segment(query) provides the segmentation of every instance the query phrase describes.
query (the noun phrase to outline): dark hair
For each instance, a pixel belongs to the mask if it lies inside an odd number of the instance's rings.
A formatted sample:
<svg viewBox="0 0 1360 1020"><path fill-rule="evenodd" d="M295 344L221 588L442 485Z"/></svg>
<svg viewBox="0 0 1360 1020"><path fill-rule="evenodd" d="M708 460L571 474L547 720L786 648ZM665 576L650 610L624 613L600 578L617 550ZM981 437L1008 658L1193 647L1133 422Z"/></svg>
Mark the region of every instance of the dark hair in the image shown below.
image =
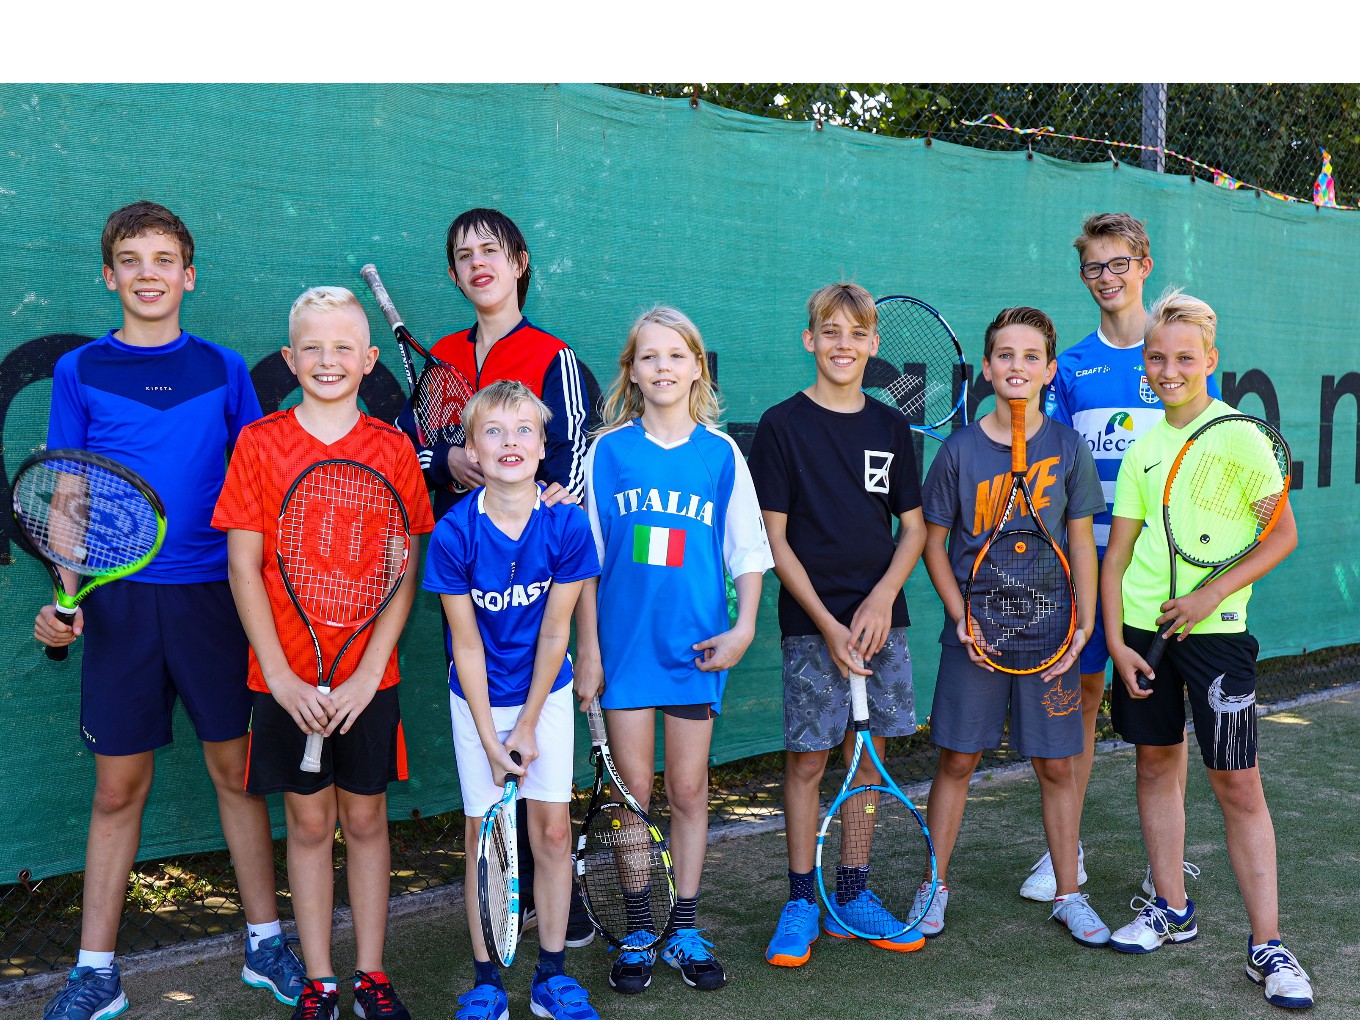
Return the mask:
<svg viewBox="0 0 1360 1020"><path fill-rule="evenodd" d="M984 340L984 359L989 358L994 348L995 337L1003 328L1013 325L1024 325L1034 329L1045 337L1046 364L1056 360L1057 334L1056 329L1050 317L1039 309L1028 306L1014 306L1001 311L986 329Z"/></svg>
<svg viewBox="0 0 1360 1020"><path fill-rule="evenodd" d="M518 280L518 306L523 309L526 299L531 273L528 248L524 236L513 221L498 210L483 208L474 208L464 212L455 218L448 229L446 240L446 253L450 269L454 269L457 240L459 236L474 232L496 238L504 248L512 263L518 264L522 256L526 267Z"/></svg>
<svg viewBox="0 0 1360 1020"><path fill-rule="evenodd" d="M117 210L108 217L101 236L101 243L103 264L113 268L113 248L121 240L137 237L149 232L160 232L175 238L179 245L185 266L193 265L194 242L191 234L181 219L165 207L149 201L138 201Z"/></svg>

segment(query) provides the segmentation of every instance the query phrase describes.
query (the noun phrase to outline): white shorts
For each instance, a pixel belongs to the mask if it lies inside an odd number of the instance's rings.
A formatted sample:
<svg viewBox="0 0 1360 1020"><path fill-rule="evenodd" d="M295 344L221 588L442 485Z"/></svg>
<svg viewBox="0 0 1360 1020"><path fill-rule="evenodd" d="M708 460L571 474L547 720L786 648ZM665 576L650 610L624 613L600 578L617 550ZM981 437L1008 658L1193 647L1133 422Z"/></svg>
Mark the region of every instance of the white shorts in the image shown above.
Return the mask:
<svg viewBox="0 0 1360 1020"><path fill-rule="evenodd" d="M550 802L568 803L571 798L574 771L575 701L572 684L568 684L548 695L534 733L540 756L529 765L518 790L518 798ZM450 691L450 700L453 744L455 749L464 812L467 817L480 817L503 796L502 776L494 778L466 700ZM519 719L523 706L492 706L492 718L499 739L506 739Z"/></svg>

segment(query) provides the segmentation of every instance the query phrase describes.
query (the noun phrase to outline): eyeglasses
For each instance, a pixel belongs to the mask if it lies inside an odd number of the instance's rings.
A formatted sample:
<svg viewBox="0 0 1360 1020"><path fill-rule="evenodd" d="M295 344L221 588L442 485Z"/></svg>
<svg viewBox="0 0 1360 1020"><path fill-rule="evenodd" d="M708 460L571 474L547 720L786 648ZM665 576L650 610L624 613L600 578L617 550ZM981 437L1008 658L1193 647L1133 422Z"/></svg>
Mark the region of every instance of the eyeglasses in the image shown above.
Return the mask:
<svg viewBox="0 0 1360 1020"><path fill-rule="evenodd" d="M1107 267L1113 275L1122 275L1128 272L1131 261L1141 261L1146 257L1118 257L1105 262L1095 262L1085 263L1080 266L1080 272L1083 278L1090 280L1098 279Z"/></svg>

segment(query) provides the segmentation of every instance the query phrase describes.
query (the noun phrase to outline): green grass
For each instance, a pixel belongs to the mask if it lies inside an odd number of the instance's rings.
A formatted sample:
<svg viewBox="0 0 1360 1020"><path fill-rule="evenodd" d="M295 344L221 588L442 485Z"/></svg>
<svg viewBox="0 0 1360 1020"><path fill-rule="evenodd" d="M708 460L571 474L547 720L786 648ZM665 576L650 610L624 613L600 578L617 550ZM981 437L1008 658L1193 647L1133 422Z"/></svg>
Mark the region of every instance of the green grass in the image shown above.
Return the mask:
<svg viewBox="0 0 1360 1020"><path fill-rule="evenodd" d="M1189 888L1199 907L1200 939L1141 957L1082 948L1047 917L1048 907L1019 899L1016 888L1043 847L1034 779L983 780L975 787L951 870L952 894L945 933L917 953L897 955L823 936L806 967L790 970L766 966L762 953L786 891L783 833L738 838L711 847L700 911L732 979L717 993L695 993L662 965L646 994L626 999L606 987L608 961L599 943L568 953L569 970L585 982L603 1015L645 1018L872 1018L897 1016L1041 1018L1282 1016L1243 975L1247 923L1223 844L1223 823L1196 757L1192 754L1187 857L1203 869ZM1261 719L1263 773L1277 831L1284 936L1313 977L1318 999L1313 1018L1360 1017L1360 943L1355 886L1360 863L1356 818L1360 813L1360 695L1352 694ZM1099 756L1088 797L1084 827L1091 903L1113 928L1126 922L1145 867L1134 803L1132 751ZM386 965L416 1019L453 1016L455 995L467 989L471 969L462 903L393 919ZM239 982L239 950L228 955L160 971L136 969L124 982L137 1020L284 1018L288 1010ZM532 932L521 946L521 960L507 975L513 1017L528 1017L527 986L538 944ZM335 964L345 971L352 960L352 937L338 933ZM15 1016L39 1012L36 1004L13 1007Z"/></svg>

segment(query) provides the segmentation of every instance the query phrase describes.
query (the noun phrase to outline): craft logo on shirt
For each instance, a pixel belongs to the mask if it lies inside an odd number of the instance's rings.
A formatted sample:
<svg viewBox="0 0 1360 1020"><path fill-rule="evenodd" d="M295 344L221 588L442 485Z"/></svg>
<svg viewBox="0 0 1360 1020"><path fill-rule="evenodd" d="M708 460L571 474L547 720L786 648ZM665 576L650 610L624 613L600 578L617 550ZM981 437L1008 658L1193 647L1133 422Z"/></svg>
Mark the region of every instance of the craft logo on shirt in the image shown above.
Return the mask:
<svg viewBox="0 0 1360 1020"><path fill-rule="evenodd" d="M1146 403L1150 405L1156 405L1160 402L1158 396L1152 388L1145 373L1140 375L1139 388L1139 397Z"/></svg>
<svg viewBox="0 0 1360 1020"><path fill-rule="evenodd" d="M1099 365L1094 367L1079 370L1074 373L1074 378L1080 378L1091 375L1108 373L1111 367L1107 365Z"/></svg>
<svg viewBox="0 0 1360 1020"><path fill-rule="evenodd" d="M642 564L671 567L682 567L684 563L684 555L686 530L678 528L670 528L635 525L633 531L633 562Z"/></svg>
<svg viewBox="0 0 1360 1020"><path fill-rule="evenodd" d="M530 605L546 594L552 583L551 578L543 581L526 585L514 584L502 591L483 591L473 588L470 594L475 605L490 612L499 612L509 608Z"/></svg>
<svg viewBox="0 0 1360 1020"><path fill-rule="evenodd" d="M889 493L889 470L894 457L894 453L881 451L865 450L864 488L866 492L877 493Z"/></svg>

